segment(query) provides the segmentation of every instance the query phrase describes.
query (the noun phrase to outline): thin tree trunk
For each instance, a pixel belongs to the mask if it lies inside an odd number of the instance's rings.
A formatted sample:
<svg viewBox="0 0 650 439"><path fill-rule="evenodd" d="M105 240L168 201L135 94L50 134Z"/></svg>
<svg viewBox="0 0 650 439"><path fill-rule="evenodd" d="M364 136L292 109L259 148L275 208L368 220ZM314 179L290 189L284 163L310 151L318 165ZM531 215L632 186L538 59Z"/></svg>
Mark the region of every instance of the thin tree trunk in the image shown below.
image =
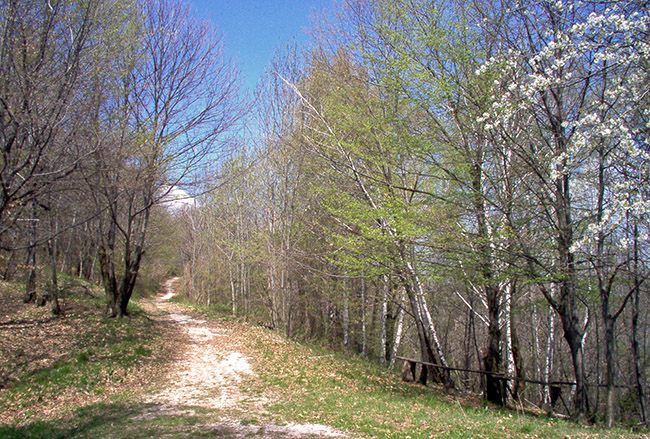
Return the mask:
<svg viewBox="0 0 650 439"><path fill-rule="evenodd" d="M523 359L521 353L521 349L518 335L517 326L514 321L514 313L510 312L510 335L512 354L514 366L514 376L521 379L524 375ZM518 398L520 393L524 388L524 383L518 380L513 384L512 395L514 399Z"/></svg>
<svg viewBox="0 0 650 439"><path fill-rule="evenodd" d="M589 406L584 360L583 343L584 331L579 320L575 280L575 267L574 258L571 248L573 244L573 230L570 189L570 175L563 175L556 180L556 210L558 229L557 241L558 263L559 273L565 278L559 282L559 293L560 297L556 308L559 313L564 332L564 337L570 348L573 364L576 383L575 408L575 416L582 419L588 414ZM566 148L563 143L561 149L563 152Z"/></svg>
<svg viewBox="0 0 650 439"><path fill-rule="evenodd" d="M35 302L36 298L36 249L34 245L30 241L30 246L28 247L27 252L25 263L27 270L25 284L25 290L23 298L23 302L28 303Z"/></svg>
<svg viewBox="0 0 650 439"><path fill-rule="evenodd" d="M472 341L472 334L474 327L474 312L471 302L467 310L467 315L465 327L463 341L464 339L464 369L469 370L472 365L473 350ZM464 378L466 385L470 383L470 373L465 371ZM470 295L470 301L473 299Z"/></svg>
<svg viewBox="0 0 650 439"><path fill-rule="evenodd" d="M361 314L362 336L362 349L361 354L365 356L367 353L367 339L366 308L366 288L365 281L362 277L361 282Z"/></svg>
<svg viewBox="0 0 650 439"><path fill-rule="evenodd" d="M232 315L235 316L237 315L237 309L236 290L234 280L232 265L232 258L228 258L228 263L229 281L231 292L231 305Z"/></svg>
<svg viewBox="0 0 650 439"><path fill-rule="evenodd" d="M397 318L395 325L395 329L389 364L389 369L394 369L397 355L399 350L400 345L403 331L403 325L405 310L403 305L405 292L402 287L398 304L399 308Z"/></svg>
<svg viewBox="0 0 650 439"><path fill-rule="evenodd" d="M344 294L343 301L343 344L346 348L349 347L350 330L349 317L349 299L348 295L347 280L344 284L343 293Z"/></svg>
<svg viewBox="0 0 650 439"><path fill-rule="evenodd" d="M57 268L57 245L56 238L51 238L48 242L48 252L50 257L51 279L50 297L51 303L51 311L53 315L59 315L61 312L59 301L59 294Z"/></svg>
<svg viewBox="0 0 650 439"><path fill-rule="evenodd" d="M508 376L515 376L515 369L512 338L511 317L511 302L512 298L511 285L509 284L505 286L503 298L502 315L501 319L505 334L504 335L505 350L504 354L505 369ZM510 382L508 382L508 386L510 386Z"/></svg>
<svg viewBox="0 0 650 439"><path fill-rule="evenodd" d="M408 275L404 285L407 289L407 294L411 303L412 310L418 330L423 358L429 362L447 367L448 366L440 345L432 318L427 306L426 300L422 286L415 270L410 262L406 262L405 267ZM431 368L430 372L436 377L438 381L443 383L446 388L453 389L455 384L448 370L446 369Z"/></svg>
<svg viewBox="0 0 650 439"><path fill-rule="evenodd" d="M384 276L383 281L383 290L382 301L380 309L381 316L380 317L381 334L380 339L380 352L379 354L381 366L386 364L387 344L387 327L388 299L389 282L386 276Z"/></svg>
<svg viewBox="0 0 650 439"><path fill-rule="evenodd" d="M549 316L548 320L549 330L547 341L546 359L544 371L543 381L550 382L553 365L554 355L555 333L555 311L549 306ZM553 411L553 407L551 395L551 385L546 385L544 393L544 401L548 408L549 414L552 415Z"/></svg>
<svg viewBox="0 0 650 439"><path fill-rule="evenodd" d="M607 425L610 429L614 426L616 397L615 392L615 375L614 352L615 348L614 329L615 329L614 325L615 321L609 314L606 306L603 307L603 313L607 316L604 320L605 344L606 376L606 413Z"/></svg>
<svg viewBox="0 0 650 439"><path fill-rule="evenodd" d="M99 253L99 247L96 247L94 252L92 261L90 265L90 270L88 278L91 282L94 281L94 278L97 261Z"/></svg>
<svg viewBox="0 0 650 439"><path fill-rule="evenodd" d="M639 331L638 327L639 313L639 297L641 282L639 278L639 257L638 240L639 238L638 227L635 223L633 231L634 236L633 255L633 272L634 292L632 298L632 319L631 338L634 373L634 378L639 404L641 421L647 428L650 424L648 419L645 395L643 384L641 356L639 346Z"/></svg>
<svg viewBox="0 0 650 439"><path fill-rule="evenodd" d="M27 303L36 301L36 223L37 223L35 202L32 202L32 218L30 219L29 232L29 245L27 252L25 263L27 270L25 285L25 292L23 298L23 302Z"/></svg>

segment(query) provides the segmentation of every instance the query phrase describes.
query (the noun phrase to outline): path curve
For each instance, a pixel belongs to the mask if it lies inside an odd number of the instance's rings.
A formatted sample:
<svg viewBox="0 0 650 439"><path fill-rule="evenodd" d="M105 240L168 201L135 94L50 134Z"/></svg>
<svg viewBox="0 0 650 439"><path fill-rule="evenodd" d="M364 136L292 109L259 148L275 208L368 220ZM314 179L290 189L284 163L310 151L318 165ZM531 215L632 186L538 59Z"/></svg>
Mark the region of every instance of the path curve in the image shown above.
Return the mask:
<svg viewBox="0 0 650 439"><path fill-rule="evenodd" d="M166 385L160 390L144 397L149 408L138 418L153 418L166 415L193 415L196 409L239 409L248 414L253 413L263 414L268 400L265 396L248 394L246 383L254 380L256 375L249 357L245 354L243 334L239 334L226 324L221 322L196 318L181 306L170 301L175 296L174 285L180 278L171 278L165 282L162 294L150 301L151 311L173 328L172 333L179 338L181 349L166 378ZM294 438L335 437L347 437L343 433L328 426L316 424L279 424L246 425L237 419L225 418L212 428L236 437Z"/></svg>

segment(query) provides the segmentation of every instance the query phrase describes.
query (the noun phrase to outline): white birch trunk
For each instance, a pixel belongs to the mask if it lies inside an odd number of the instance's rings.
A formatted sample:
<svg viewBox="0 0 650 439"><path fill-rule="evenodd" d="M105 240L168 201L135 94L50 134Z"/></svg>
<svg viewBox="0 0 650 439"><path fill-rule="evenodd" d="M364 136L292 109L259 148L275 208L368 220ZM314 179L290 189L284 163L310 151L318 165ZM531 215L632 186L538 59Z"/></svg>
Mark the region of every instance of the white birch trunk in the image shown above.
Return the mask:
<svg viewBox="0 0 650 439"><path fill-rule="evenodd" d="M403 332L403 325L405 310L403 305L405 293L404 289L402 286L400 297L398 302L399 308L396 324L393 344L392 346L389 364L389 369L394 369L396 361L396 359L399 349Z"/></svg>
<svg viewBox="0 0 650 439"><path fill-rule="evenodd" d="M543 381L550 382L553 362L554 358L555 329L555 311L549 306L549 318L548 322L549 326L549 331L547 343L546 362L545 364L544 377ZM544 391L544 402L551 408L551 390L550 385L546 385Z"/></svg>
<svg viewBox="0 0 650 439"><path fill-rule="evenodd" d="M343 309L343 332L344 330L343 339L343 344L346 348L349 347L349 299L348 295L347 282L344 288Z"/></svg>
<svg viewBox="0 0 650 439"><path fill-rule="evenodd" d="M366 356L367 352L367 338L366 315L366 301L365 280L361 278L361 303L362 337L362 355Z"/></svg>
<svg viewBox="0 0 650 439"><path fill-rule="evenodd" d="M534 347L533 364L533 369L537 372L536 376L542 378L541 362L538 361L541 353L540 349L539 334L539 319L537 311L537 306L533 303L532 316L532 320L533 338L532 342ZM543 387L540 391L540 399L544 400L545 389L544 391Z"/></svg>
<svg viewBox="0 0 650 439"><path fill-rule="evenodd" d="M236 292L234 279L233 274L232 265L232 261L229 261L228 264L229 274L229 278L231 291L232 313L233 316L236 316L237 312Z"/></svg>
<svg viewBox="0 0 650 439"><path fill-rule="evenodd" d="M381 307L380 310L381 314L380 319L381 330L380 351L380 364L385 366L386 362L387 350L386 351L387 335L386 321L388 310L388 293L389 285L388 280L385 275L384 277L383 294Z"/></svg>
<svg viewBox="0 0 650 439"><path fill-rule="evenodd" d="M500 326L504 327L505 343L505 364L508 377L509 376L515 376L516 372L515 359L514 361L512 338L511 319L512 287L509 282L505 287L503 298L504 302L502 308L501 319ZM508 389L512 389L512 382L507 380ZM506 393L506 399L510 399L510 393Z"/></svg>
<svg viewBox="0 0 650 439"><path fill-rule="evenodd" d="M407 267L412 277L415 284L417 297L417 302L421 316L423 317L423 322L431 337L435 348L440 358L441 364L446 367L449 367L445 357L442 351L433 320L428 308L422 285L417 275L410 262L407 262Z"/></svg>

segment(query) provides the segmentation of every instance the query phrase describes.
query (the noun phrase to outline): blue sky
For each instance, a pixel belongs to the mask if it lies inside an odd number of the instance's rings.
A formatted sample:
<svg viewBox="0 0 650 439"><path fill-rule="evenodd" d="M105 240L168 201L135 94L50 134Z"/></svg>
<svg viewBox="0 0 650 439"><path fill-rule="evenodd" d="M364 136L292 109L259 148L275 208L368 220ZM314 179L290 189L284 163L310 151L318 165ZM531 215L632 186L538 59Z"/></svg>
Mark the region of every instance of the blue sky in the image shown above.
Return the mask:
<svg viewBox="0 0 650 439"><path fill-rule="evenodd" d="M310 25L309 17L316 12L331 8L331 0L190 0L191 6L200 17L210 18L224 38L227 55L235 59L245 77L245 85L252 88L263 74L273 56L275 49L294 39L300 44L308 43L309 38L305 31Z"/></svg>

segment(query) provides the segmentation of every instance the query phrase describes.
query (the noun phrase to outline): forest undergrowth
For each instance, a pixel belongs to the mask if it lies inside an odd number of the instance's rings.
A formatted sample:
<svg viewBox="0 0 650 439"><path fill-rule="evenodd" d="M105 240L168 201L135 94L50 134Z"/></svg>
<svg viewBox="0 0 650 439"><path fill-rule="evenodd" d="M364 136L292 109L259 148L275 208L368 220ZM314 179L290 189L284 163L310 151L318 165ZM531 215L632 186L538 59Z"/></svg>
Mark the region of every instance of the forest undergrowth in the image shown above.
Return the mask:
<svg viewBox="0 0 650 439"><path fill-rule="evenodd" d="M52 319L46 309L22 303L17 285L2 283L0 287L0 369L2 380L0 388L0 438L25 438L244 437L291 438L324 437L376 438L492 438L515 437L540 438L609 438L650 437L644 434L620 429L610 430L493 407L470 395L444 392L439 388L403 383L396 374L361 358L287 340L275 332L239 321L211 310L173 301L173 311L162 310L152 299L136 299L130 318L105 319L99 290L76 291L63 297L63 316ZM155 398L173 388L175 369L188 366L191 350L201 346L202 337L211 331L219 335L212 341L224 357L232 357L235 348L250 365L251 373L223 384L230 391L212 390L224 398L237 393L236 404L206 405L210 398L188 402L162 403ZM191 321L196 325L186 331L185 321Z"/></svg>

